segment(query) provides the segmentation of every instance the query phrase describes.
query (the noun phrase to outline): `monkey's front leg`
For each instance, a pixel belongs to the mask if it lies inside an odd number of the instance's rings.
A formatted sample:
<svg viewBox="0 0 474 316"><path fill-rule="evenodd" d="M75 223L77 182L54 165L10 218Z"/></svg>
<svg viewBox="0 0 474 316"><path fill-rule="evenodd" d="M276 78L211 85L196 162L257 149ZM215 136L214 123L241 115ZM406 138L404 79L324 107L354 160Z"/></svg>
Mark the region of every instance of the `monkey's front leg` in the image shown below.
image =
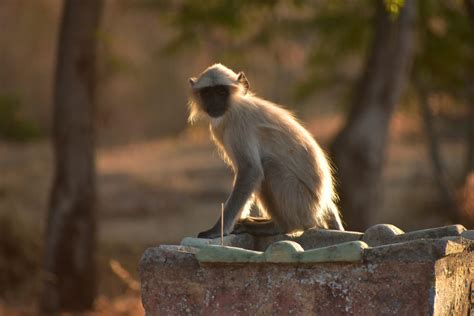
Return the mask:
<svg viewBox="0 0 474 316"><path fill-rule="evenodd" d="M235 224L239 218L247 202L251 197L256 187L259 185L263 178L263 171L257 166L248 165L244 168L240 168L237 174L235 183L231 194L226 203L224 210L224 235L231 233ZM220 236L221 222L220 217L216 224L210 229L198 234L198 238L215 238Z"/></svg>

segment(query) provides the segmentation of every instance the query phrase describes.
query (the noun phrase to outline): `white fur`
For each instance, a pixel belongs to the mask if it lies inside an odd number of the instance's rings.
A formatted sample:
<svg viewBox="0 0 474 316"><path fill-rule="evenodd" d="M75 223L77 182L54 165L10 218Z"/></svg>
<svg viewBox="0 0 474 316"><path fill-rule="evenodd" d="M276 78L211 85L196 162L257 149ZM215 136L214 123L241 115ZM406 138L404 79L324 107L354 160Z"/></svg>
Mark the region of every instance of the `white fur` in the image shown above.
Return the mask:
<svg viewBox="0 0 474 316"><path fill-rule="evenodd" d="M207 68L198 78L192 89L200 89L204 87L208 87L218 85L238 86L238 82L237 79L238 75L230 69L226 67L219 63L217 63Z"/></svg>
<svg viewBox="0 0 474 316"><path fill-rule="evenodd" d="M212 117L211 116L209 120L212 127L213 128L218 128L221 123L223 119L222 115L221 117L215 117L217 118Z"/></svg>

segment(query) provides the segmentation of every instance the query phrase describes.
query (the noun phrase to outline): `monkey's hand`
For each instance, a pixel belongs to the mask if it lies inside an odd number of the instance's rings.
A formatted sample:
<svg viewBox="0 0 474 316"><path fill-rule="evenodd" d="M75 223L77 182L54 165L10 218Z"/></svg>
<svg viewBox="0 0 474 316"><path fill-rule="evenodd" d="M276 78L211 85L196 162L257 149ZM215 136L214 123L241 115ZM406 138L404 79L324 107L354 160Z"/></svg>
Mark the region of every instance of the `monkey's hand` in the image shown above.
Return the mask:
<svg viewBox="0 0 474 316"><path fill-rule="evenodd" d="M247 233L246 225L243 223L241 222L237 222L239 223L236 223L232 232L232 234L240 234Z"/></svg>

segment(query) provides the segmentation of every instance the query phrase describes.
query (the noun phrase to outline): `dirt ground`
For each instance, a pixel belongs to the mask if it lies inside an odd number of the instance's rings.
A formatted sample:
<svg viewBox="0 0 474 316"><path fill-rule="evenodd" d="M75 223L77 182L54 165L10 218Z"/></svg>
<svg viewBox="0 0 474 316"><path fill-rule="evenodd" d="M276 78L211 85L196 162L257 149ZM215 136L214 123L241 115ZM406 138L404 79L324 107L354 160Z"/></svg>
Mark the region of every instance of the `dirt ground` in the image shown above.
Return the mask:
<svg viewBox="0 0 474 316"><path fill-rule="evenodd" d="M99 200L99 253L100 297L97 304L98 314L106 314L105 310L113 310L116 315L138 315L142 314L138 290L121 273L130 273L128 279L137 281L136 267L141 254L146 247L163 243L177 243L185 236L193 236L212 225L220 213L220 203L224 201L231 188L231 172L223 163L207 138L207 130L198 126L173 139L145 141L127 145L100 148L97 153ZM410 230L447 224L446 217L436 209L437 194L426 153L426 147L416 120L398 114L391 126L391 138L382 188L381 206L378 213L373 216L373 223L392 223L405 230ZM52 159L51 146L48 140L36 143L24 144L0 143L0 216L14 216L16 222L35 231L37 238L41 239L47 207L47 200L52 178ZM8 314L27 315L31 312L33 299L38 287L33 286L31 297L14 293L0 301L0 315ZM340 126L341 119L337 117L309 121L307 126L324 147ZM454 142L443 143L449 169L455 174L459 172L464 153L462 144Z"/></svg>

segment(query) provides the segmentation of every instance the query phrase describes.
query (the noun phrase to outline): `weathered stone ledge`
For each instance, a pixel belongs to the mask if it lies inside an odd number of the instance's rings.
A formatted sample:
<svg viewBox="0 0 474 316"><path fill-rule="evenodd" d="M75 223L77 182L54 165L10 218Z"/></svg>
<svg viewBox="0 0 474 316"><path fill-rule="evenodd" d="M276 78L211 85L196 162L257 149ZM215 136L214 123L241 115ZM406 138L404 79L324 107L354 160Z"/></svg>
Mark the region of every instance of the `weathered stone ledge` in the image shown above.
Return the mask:
<svg viewBox="0 0 474 316"><path fill-rule="evenodd" d="M142 299L147 315L190 314L216 315L229 314L248 314L271 315L281 314L356 315L467 315L474 303L471 298L474 294L474 231L465 230L462 226L456 225L406 233L391 225L375 225L363 233L311 230L299 235L286 235L266 237L256 237L248 235L231 235L224 238L224 246L219 246L220 239L209 240L192 238L185 238L181 245L164 245L147 249L142 257L139 268L142 285Z"/></svg>
<svg viewBox="0 0 474 316"><path fill-rule="evenodd" d="M363 257L363 250L368 247L367 244L361 241L353 241L332 246L318 248L305 251L298 243L291 241L279 241L270 245L265 252L254 251L240 248L216 245L208 245L196 252L196 258L201 262L251 263L291 263L330 262L354 262L361 261Z"/></svg>
<svg viewBox="0 0 474 316"><path fill-rule="evenodd" d="M458 237L462 235L469 239L474 239L474 233L468 231L461 225L454 225L442 227L421 230L405 233L395 226L387 224L379 224L369 228L363 233L359 232L313 229L308 230L300 234L290 234L270 236L253 236L248 234L230 235L224 237L224 245L260 251L265 251L268 246L273 243L278 241L287 240L294 241L301 245L305 250L330 246L346 242L359 240L363 241L372 247L409 241L420 239L439 239L445 237ZM219 245L221 242L220 238L210 239L203 239L187 237L182 240L181 245L199 248L209 244Z"/></svg>
<svg viewBox="0 0 474 316"><path fill-rule="evenodd" d="M220 238L212 239L203 239L188 237L184 238L180 244L184 247L192 247L191 253L196 253L197 259L202 262L309 262L332 262L339 261L352 262L364 260L401 260L408 261L435 260L447 255L463 252L468 244L463 236L473 236L462 225L456 225L422 230L406 233L393 225L381 224L370 227L365 233L312 229L298 235L281 235L265 237L252 236L247 234L226 236L223 240L223 246L218 246L221 242ZM261 250L265 245L265 253Z"/></svg>

